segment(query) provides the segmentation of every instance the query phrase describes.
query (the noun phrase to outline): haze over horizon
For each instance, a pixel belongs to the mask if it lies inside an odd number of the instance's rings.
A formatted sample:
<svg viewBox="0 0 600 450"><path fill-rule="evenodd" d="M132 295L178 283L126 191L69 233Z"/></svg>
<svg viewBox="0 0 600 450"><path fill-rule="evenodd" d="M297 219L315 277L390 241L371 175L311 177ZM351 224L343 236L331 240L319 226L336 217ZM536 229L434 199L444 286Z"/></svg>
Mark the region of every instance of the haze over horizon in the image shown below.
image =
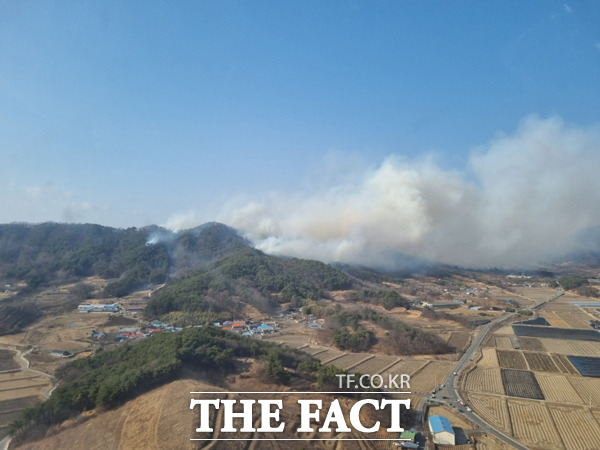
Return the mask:
<svg viewBox="0 0 600 450"><path fill-rule="evenodd" d="M600 28L600 4L569 2L488 3L330 2L286 3L224 1L166 4L141 2L115 3L0 3L0 164L0 222L90 222L122 227L158 224L177 230L217 219L240 230L265 252L376 265L400 252L460 265L507 265L525 263L565 249L574 232L600 224L600 215L594 207L600 199Z"/></svg>

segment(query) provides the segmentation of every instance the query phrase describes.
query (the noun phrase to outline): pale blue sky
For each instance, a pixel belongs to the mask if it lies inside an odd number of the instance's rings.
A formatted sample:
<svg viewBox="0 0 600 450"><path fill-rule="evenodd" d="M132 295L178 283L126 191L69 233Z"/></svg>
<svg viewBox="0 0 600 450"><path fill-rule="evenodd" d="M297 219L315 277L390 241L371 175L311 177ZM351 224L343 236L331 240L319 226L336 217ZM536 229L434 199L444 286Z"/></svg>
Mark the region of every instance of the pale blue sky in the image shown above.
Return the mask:
<svg viewBox="0 0 600 450"><path fill-rule="evenodd" d="M311 176L333 154L374 168L392 154L409 160L433 153L440 168L466 172L471 152L503 132L511 136L525 116L560 117L567 126L590 128L600 123L600 1L567 2L543 1L186 1L0 1L0 222L56 220L135 226L167 222L171 217L192 212L195 218L209 218L220 204L241 195L259 199L268 192L290 195L305 187Z"/></svg>

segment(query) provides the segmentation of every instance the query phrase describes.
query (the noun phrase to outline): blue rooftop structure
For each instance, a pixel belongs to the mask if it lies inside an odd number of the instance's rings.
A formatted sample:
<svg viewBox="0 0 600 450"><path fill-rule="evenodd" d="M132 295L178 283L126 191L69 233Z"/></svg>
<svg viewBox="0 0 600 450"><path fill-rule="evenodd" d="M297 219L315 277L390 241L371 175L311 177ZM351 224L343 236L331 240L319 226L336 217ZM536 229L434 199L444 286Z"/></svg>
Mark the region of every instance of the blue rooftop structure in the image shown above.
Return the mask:
<svg viewBox="0 0 600 450"><path fill-rule="evenodd" d="M438 433L444 431L448 432L454 435L454 431L449 421L446 417L438 415L434 415L429 418L430 426L433 433Z"/></svg>

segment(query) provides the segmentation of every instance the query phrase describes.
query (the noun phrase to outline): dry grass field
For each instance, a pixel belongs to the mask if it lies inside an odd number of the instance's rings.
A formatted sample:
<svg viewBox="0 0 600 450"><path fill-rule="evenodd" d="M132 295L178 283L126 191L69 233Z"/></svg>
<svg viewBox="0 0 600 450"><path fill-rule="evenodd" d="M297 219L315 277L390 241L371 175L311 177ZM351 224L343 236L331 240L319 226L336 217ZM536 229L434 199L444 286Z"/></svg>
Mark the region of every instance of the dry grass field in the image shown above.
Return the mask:
<svg viewBox="0 0 600 450"><path fill-rule="evenodd" d="M570 450L597 450L600 442L600 425L592 413L586 408L555 405L549 405L549 409L557 429L562 438L566 448Z"/></svg>
<svg viewBox="0 0 600 450"><path fill-rule="evenodd" d="M422 360L407 359L399 362L388 369L383 373L388 374L408 374L412 377L416 372L428 364L428 361Z"/></svg>
<svg viewBox="0 0 600 450"><path fill-rule="evenodd" d="M505 398L499 396L476 394L478 393L468 393L468 401L472 408L486 421L504 433L512 434L512 427Z"/></svg>
<svg viewBox="0 0 600 450"><path fill-rule="evenodd" d="M12 350L0 349L0 372L10 370L20 369L20 365L18 363L14 358L15 354Z"/></svg>
<svg viewBox="0 0 600 450"><path fill-rule="evenodd" d="M373 355L362 353L349 353L334 360L333 363L335 366L343 370L350 370L355 366L361 363L373 358Z"/></svg>
<svg viewBox="0 0 600 450"><path fill-rule="evenodd" d="M445 361L431 361L431 362L411 376L410 383L412 393L424 394L429 392L438 386L444 381L455 365L455 362Z"/></svg>
<svg viewBox="0 0 600 450"><path fill-rule="evenodd" d="M532 401L508 399L507 403L513 429L513 435L520 441L532 449L548 450L553 449L561 449L565 448L561 439L557 431L551 416L544 403Z"/></svg>
<svg viewBox="0 0 600 450"><path fill-rule="evenodd" d="M542 317L544 317L548 322L552 326L562 328L571 328L569 324L560 317L556 312L552 311L546 311L542 312Z"/></svg>
<svg viewBox="0 0 600 450"><path fill-rule="evenodd" d="M482 348L482 356L478 363L479 366L484 367L499 367L498 357L495 348Z"/></svg>
<svg viewBox="0 0 600 450"><path fill-rule="evenodd" d="M561 372L556 365L552 357L545 353L537 353L524 352L523 355L524 355L531 370L538 372L542 372L559 373Z"/></svg>
<svg viewBox="0 0 600 450"><path fill-rule="evenodd" d="M353 370L354 372L371 374L382 373L385 369L389 368L401 359L396 356L380 355L376 355L375 357L368 360L354 367Z"/></svg>
<svg viewBox="0 0 600 450"><path fill-rule="evenodd" d="M539 385L545 397L546 401L569 404L584 404L567 377L560 375L553 375L537 373L535 375Z"/></svg>
<svg viewBox="0 0 600 450"><path fill-rule="evenodd" d="M582 400L583 404L594 407L600 407L600 379L596 378L578 377L570 377L569 380L574 388L577 392Z"/></svg>
<svg viewBox="0 0 600 450"><path fill-rule="evenodd" d="M328 349L323 352L317 353L313 356L318 359L323 363L325 364L338 358L345 354L346 353L339 350L332 349Z"/></svg>
<svg viewBox="0 0 600 450"><path fill-rule="evenodd" d="M455 348L459 351L463 351L469 345L471 338L471 333L467 332L453 332L449 340L448 339L448 344Z"/></svg>
<svg viewBox="0 0 600 450"><path fill-rule="evenodd" d="M555 353L559 353L565 355L596 356L600 356L600 342L595 342L576 340L557 339L539 338L543 345L546 352Z"/></svg>
<svg viewBox="0 0 600 450"><path fill-rule="evenodd" d="M476 367L465 376L464 387L467 392L480 392L504 395L504 390L500 370L499 368L486 368Z"/></svg>
<svg viewBox="0 0 600 450"><path fill-rule="evenodd" d="M498 360L500 367L506 368L526 370L529 368L522 352L516 351L509 351L497 350L497 354Z"/></svg>
<svg viewBox="0 0 600 450"><path fill-rule="evenodd" d="M522 350L533 351L545 351L545 348L542 343L538 338L530 337L519 337L518 339L521 344Z"/></svg>
<svg viewBox="0 0 600 450"><path fill-rule="evenodd" d="M512 342L510 338L507 336L502 336L496 335L495 338L495 344L496 348L506 350L512 350L513 348Z"/></svg>

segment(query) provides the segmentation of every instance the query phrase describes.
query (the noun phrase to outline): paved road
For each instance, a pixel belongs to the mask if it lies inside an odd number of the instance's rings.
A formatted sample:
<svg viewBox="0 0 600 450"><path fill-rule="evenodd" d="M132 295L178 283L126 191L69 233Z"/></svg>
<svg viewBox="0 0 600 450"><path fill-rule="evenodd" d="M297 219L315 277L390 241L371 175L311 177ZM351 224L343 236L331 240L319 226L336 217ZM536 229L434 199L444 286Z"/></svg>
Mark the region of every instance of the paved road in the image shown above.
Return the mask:
<svg viewBox="0 0 600 450"><path fill-rule="evenodd" d="M459 360L456 365L443 384L444 387L437 393L435 401L441 403L452 404L456 406L460 404L461 399L457 391L456 382L460 373L466 364L471 360L490 330L498 324L515 316L517 312L512 313L506 313L498 317L489 323L481 327L479 333L467 350ZM491 426L472 411L463 410L462 414L467 418L478 425L482 431L495 436L502 441L520 450L528 450L516 441ZM561 287L557 293L547 298L524 309L532 311L564 294L564 290ZM417 407L418 413L422 418L425 404L429 396L422 398Z"/></svg>
<svg viewBox="0 0 600 450"><path fill-rule="evenodd" d="M30 368L30 361L25 358L25 357L32 349L27 350L25 353L21 352L16 346L4 346L2 347L16 352L16 359L22 367L22 371L32 372L49 378L52 382L52 386L46 391L42 394L47 398L49 398L53 391L57 386L54 381L56 381L54 377L46 373ZM7 450L10 444L12 437L7 435L4 439L0 440L0 450Z"/></svg>

